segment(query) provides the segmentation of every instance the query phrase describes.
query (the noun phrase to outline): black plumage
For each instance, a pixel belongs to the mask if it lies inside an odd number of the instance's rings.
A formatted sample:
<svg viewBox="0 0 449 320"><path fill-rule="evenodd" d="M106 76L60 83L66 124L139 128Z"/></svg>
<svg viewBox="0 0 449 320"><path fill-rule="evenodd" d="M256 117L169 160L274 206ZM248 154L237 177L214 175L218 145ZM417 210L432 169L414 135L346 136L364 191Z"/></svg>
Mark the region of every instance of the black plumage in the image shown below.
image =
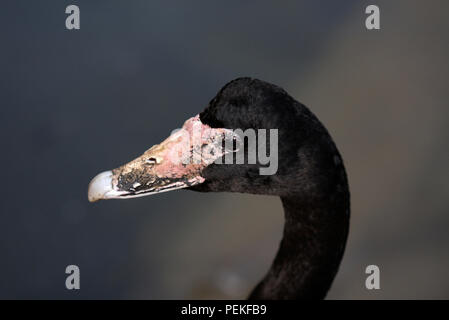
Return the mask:
<svg viewBox="0 0 449 320"><path fill-rule="evenodd" d="M260 80L248 78L240 78L230 82L222 88L200 115L201 121L214 128L244 129L278 129L278 157L279 165L276 175L258 175L260 164L226 165L213 164L204 169L202 175L207 181L189 189L205 192L238 192L254 194L266 194L280 196L284 208L285 222L283 237L278 252L268 273L252 292L249 299L299 299L324 298L336 274L345 249L349 226L350 211L348 182L341 156L328 132L312 112L302 104L296 101L281 88Z"/></svg>
<svg viewBox="0 0 449 320"><path fill-rule="evenodd" d="M238 78L224 86L201 114L186 120L182 132L192 136L194 126L203 129L215 138L227 135L235 141L235 150L222 149L222 145L209 137L200 137L199 143L184 142L182 136L175 133L159 144L154 146L132 161L115 169L100 173L89 183L88 194L89 202L104 199L124 199L149 195L182 188L205 192L221 192L225 191L280 196L283 205L285 217L284 233L279 250L268 273L250 295L250 299L277 299L324 298L335 276L344 252L349 226L349 190L345 169L340 155L329 133L309 109L295 100L279 87L259 80L248 78ZM249 143L249 139L244 136L237 137L232 129L261 131L266 130L270 133L267 140L257 134L255 145ZM261 174L261 168L268 166L260 159L265 147L270 160L276 160L277 166L269 175ZM226 153L236 158L241 150L247 152L244 163L217 164L216 160L226 163ZM197 162L179 162L179 146L186 147L187 153L181 152L181 158L190 160L194 154L201 153L202 158ZM257 161L250 160L249 146L256 146ZM271 130L277 133L277 145L271 143ZM210 152L202 153L209 147Z"/></svg>

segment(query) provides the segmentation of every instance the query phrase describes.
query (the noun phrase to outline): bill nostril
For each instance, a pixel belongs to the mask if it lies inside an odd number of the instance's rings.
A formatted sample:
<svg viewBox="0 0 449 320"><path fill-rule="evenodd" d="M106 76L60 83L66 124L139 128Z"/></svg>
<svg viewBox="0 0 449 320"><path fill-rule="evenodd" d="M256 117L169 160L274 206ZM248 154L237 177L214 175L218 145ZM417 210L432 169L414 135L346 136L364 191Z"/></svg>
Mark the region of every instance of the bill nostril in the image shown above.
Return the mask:
<svg viewBox="0 0 449 320"><path fill-rule="evenodd" d="M146 158L145 163L148 164L152 165L158 163L157 159L153 157L151 157L147 159Z"/></svg>

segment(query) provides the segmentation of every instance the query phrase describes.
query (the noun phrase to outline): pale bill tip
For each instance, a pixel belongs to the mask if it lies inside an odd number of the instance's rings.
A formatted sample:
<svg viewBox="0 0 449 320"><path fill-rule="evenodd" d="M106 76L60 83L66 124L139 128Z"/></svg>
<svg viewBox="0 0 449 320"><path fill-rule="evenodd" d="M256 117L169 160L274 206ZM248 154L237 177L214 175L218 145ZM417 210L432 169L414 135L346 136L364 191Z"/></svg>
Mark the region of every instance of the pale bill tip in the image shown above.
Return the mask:
<svg viewBox="0 0 449 320"><path fill-rule="evenodd" d="M93 202L102 199L106 199L110 198L115 193L112 184L112 171L106 171L99 174L92 179L89 185L88 190L88 201Z"/></svg>

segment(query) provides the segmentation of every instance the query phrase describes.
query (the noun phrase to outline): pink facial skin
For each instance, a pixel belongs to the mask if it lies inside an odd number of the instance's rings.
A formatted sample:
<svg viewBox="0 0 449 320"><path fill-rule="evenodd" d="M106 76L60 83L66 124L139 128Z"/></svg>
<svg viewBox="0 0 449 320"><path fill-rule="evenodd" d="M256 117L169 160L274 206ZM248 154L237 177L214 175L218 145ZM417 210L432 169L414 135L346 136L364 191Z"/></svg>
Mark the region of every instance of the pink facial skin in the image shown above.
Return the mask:
<svg viewBox="0 0 449 320"><path fill-rule="evenodd" d="M149 189L157 181L165 180L172 181L161 187L168 187L174 183L173 187L180 188L204 182L204 178L201 175L202 170L217 159L222 157L226 152L222 147L222 140L233 136L232 130L221 128L212 128L202 123L198 114L186 121L181 129L176 131L165 140L159 144L152 147L134 160L118 168L113 170L113 177L112 182L114 186L132 181L138 182L138 185L147 185ZM185 182L185 186L181 185Z"/></svg>

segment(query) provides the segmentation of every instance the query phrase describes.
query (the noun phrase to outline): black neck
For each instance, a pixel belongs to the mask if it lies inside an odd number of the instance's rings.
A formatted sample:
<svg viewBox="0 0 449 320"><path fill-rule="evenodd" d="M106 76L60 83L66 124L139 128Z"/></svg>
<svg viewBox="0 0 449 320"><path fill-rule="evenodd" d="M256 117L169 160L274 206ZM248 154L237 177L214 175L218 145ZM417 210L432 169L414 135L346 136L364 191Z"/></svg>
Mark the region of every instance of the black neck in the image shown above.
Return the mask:
<svg viewBox="0 0 449 320"><path fill-rule="evenodd" d="M285 223L283 236L278 253L267 275L252 292L249 299L323 299L326 295L336 274L344 252L349 226L349 199L345 197L332 197L318 201L306 203L295 197L281 197L285 215Z"/></svg>

